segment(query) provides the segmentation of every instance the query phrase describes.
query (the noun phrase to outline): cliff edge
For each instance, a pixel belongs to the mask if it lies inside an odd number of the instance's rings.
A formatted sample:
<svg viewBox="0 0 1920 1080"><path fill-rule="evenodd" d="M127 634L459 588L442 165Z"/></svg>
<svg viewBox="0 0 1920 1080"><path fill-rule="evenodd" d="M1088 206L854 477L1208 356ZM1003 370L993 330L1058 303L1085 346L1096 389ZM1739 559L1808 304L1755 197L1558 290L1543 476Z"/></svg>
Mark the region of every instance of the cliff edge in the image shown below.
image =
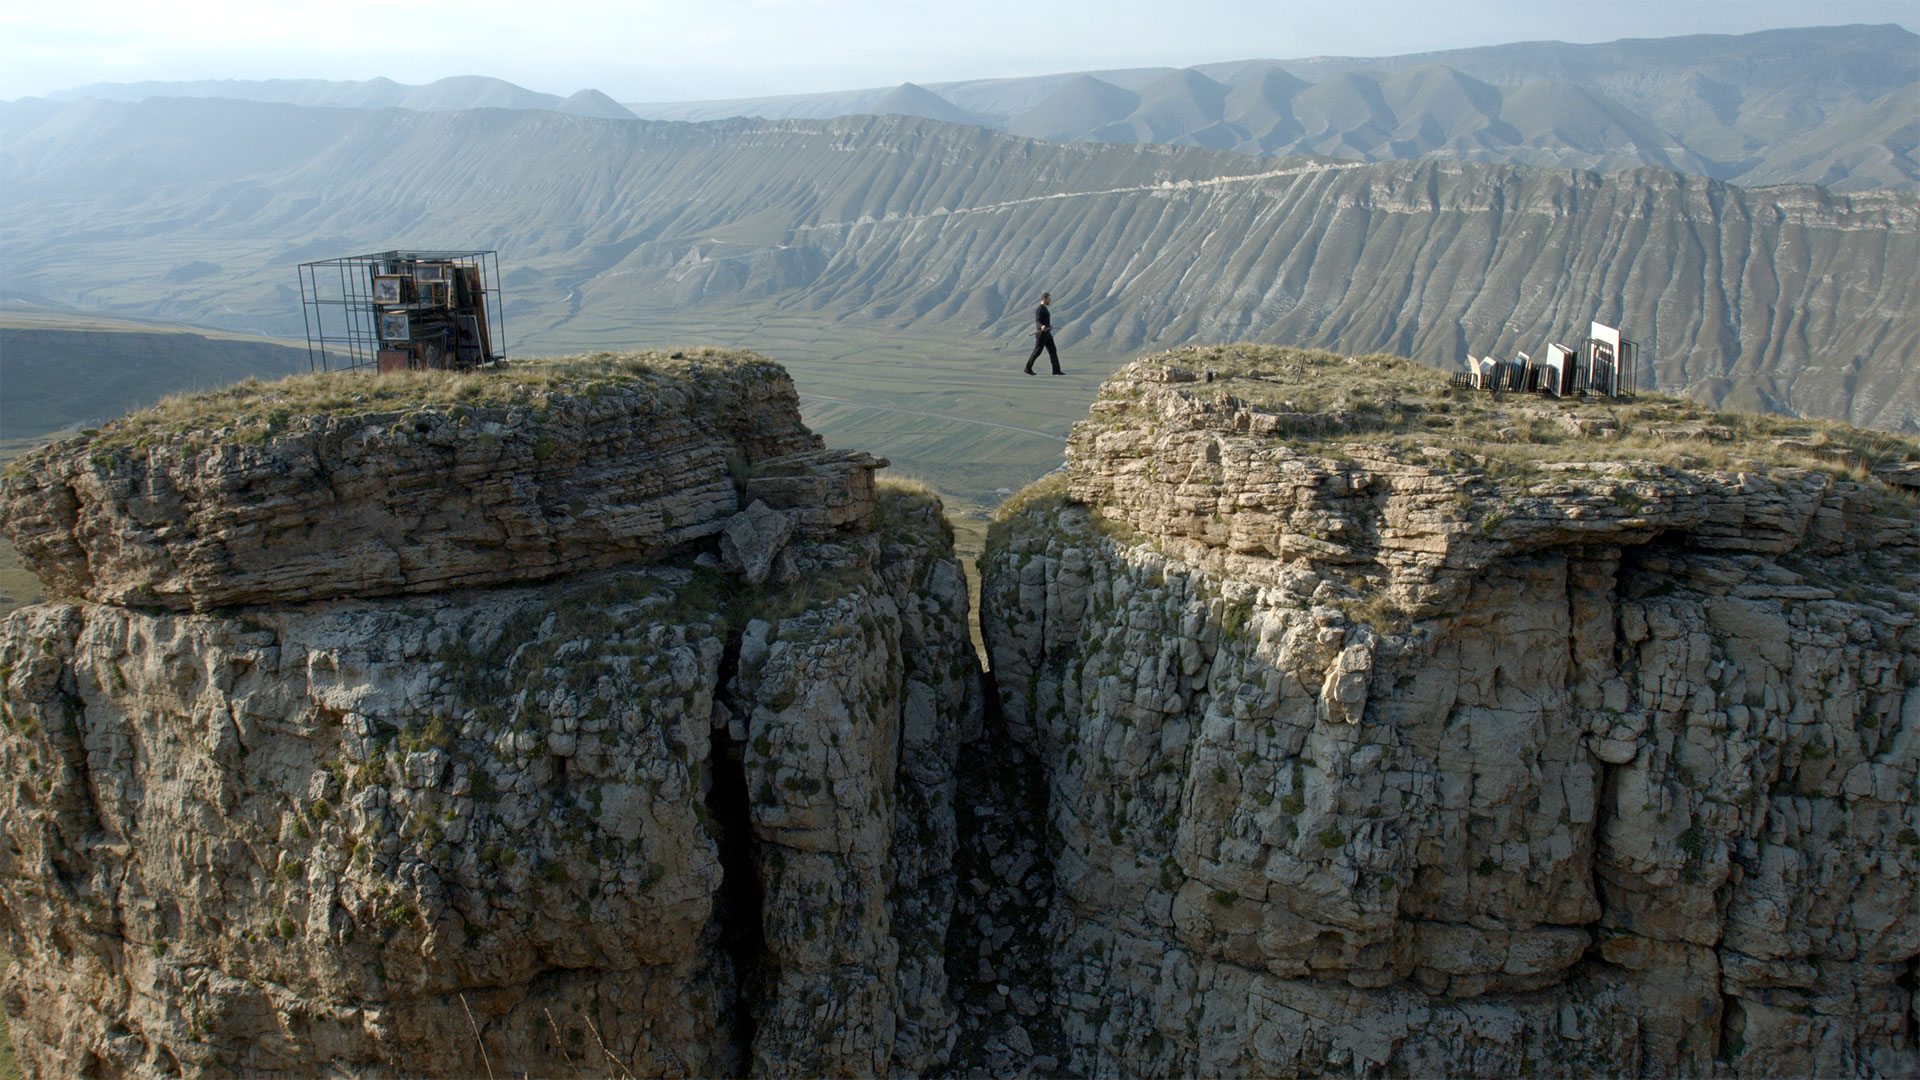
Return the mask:
<svg viewBox="0 0 1920 1080"><path fill-rule="evenodd" d="M0 773L0 926L14 958L1 993L30 1076L597 1073L669 1076L921 1071L943 1059L949 1039L942 947L951 895L953 752L980 709L964 582L937 499L873 482L878 458L826 451L801 423L791 380L751 354L588 356L467 375L294 379L176 401L31 455L0 480L6 531L55 598L0 623Z"/></svg>
<svg viewBox="0 0 1920 1080"><path fill-rule="evenodd" d="M1048 1005L1011 1040L1084 1075L1912 1075L1920 1069L1915 992L1920 935L1920 510L1885 480L1910 475L1915 446L1889 437L1785 420L1713 414L1664 398L1582 404L1448 390L1432 371L1390 358L1241 347L1176 351L1122 368L1072 434L1066 471L1010 505L983 557L982 616L1001 708L990 733L1032 757L1029 778L998 783L1038 821L1025 850L1045 881L989 881L1038 898L1012 980L1037 989Z"/></svg>
<svg viewBox="0 0 1920 1080"><path fill-rule="evenodd" d="M1174 352L1123 367L1071 434L1067 468L1003 507L981 562L987 697L968 638L966 586L937 499L874 479L878 458L822 448L779 367L748 354L598 355L463 376L291 380L180 400L32 454L0 476L0 522L54 597L0 621L0 926L13 957L0 994L31 1075L933 1075L1912 1075L1920 1069L1920 525L1912 441L1822 423L1717 413L1667 398L1566 402L1456 390L1409 361L1243 346Z"/></svg>

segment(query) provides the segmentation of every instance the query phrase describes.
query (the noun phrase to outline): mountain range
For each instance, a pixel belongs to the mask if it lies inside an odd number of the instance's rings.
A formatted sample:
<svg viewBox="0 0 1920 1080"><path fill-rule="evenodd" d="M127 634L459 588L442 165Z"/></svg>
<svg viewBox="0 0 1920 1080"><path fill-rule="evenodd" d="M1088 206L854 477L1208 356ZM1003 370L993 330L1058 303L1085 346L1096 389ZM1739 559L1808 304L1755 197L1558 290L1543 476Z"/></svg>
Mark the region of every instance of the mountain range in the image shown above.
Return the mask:
<svg viewBox="0 0 1920 1080"><path fill-rule="evenodd" d="M156 81L124 83L96 83L47 95L50 101L94 100L136 102L156 97L220 98L323 107L362 108L397 108L420 111L446 111L478 108L533 109L604 118L634 118L634 114L599 90L585 89L565 98L524 88L505 80L483 76L453 76L422 85L406 85L385 78L357 81L309 79Z"/></svg>
<svg viewBox="0 0 1920 1080"><path fill-rule="evenodd" d="M1183 68L1148 67L723 100L619 104L599 91L585 90L563 99L488 77L464 76L411 87L385 79L351 82L300 80L98 83L49 95L54 100L138 101L157 96L220 97L302 105L435 111L471 108L541 109L584 116L699 121L735 118L826 119L850 115L906 115L986 127L1039 139L1203 146L1265 156L1319 154L1364 161L1443 158L1611 171L1651 165L1756 186L1810 181L1841 190L1920 189L1920 37L1897 25L1813 28L1583 44L1530 42L1396 56L1242 60Z"/></svg>
<svg viewBox="0 0 1920 1080"><path fill-rule="evenodd" d="M31 300L300 338L303 326L294 263L385 248L484 248L502 251L508 337L520 350L631 345L637 336L764 346L772 325L812 327L824 355L844 355L856 340L925 357L1019 347L1034 294L1051 288L1068 350L1108 358L1194 342L1246 340L1398 352L1441 366L1581 335L1592 318L1618 324L1644 345L1659 386L1723 403L1839 418L1906 431L1919 426L1920 198L1896 192L1839 193L1810 185L1755 190L1654 168L1611 174L1442 160L1369 164L1325 158L1270 159L1189 146L1036 141L970 126L903 117L685 124L591 119L530 110L356 110L171 98L136 103L27 101L0 107L0 175L10 206L0 234L9 291Z"/></svg>
<svg viewBox="0 0 1920 1080"><path fill-rule="evenodd" d="M1535 42L1389 57L1267 60L869 89L832 94L627 106L643 118L700 120L742 115L792 119L894 113L978 124L1041 139L1196 145L1274 157L1307 153L1370 161L1432 157L1603 170L1653 166L1756 185L1811 181L1844 190L1920 187L1914 151L1920 140L1920 38L1898 25L1842 27L1620 41L1593 45Z"/></svg>

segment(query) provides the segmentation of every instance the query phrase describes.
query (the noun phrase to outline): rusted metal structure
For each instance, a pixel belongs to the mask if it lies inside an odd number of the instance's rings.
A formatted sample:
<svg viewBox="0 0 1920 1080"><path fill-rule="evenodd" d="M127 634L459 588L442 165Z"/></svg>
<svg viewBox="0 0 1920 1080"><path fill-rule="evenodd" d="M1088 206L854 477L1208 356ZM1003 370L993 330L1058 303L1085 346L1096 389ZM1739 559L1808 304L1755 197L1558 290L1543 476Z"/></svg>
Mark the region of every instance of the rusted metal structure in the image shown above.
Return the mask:
<svg viewBox="0 0 1920 1080"><path fill-rule="evenodd" d="M396 250L299 264L301 291L311 364L314 370L371 368L382 372L423 369L464 370L505 357L497 251L400 251Z"/></svg>

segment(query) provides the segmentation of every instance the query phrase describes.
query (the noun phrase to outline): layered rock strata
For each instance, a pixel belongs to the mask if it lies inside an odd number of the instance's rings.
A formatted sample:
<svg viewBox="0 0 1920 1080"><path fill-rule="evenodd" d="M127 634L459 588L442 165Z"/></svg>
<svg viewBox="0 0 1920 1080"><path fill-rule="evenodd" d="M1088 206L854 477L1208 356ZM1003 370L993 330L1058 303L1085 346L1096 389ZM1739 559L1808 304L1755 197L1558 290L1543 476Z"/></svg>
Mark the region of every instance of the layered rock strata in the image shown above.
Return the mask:
<svg viewBox="0 0 1920 1080"><path fill-rule="evenodd" d="M982 710L961 574L936 500L874 483L875 458L821 449L779 369L749 356L598 357L460 378L255 386L145 414L34 455L0 479L4 525L57 598L1 622L0 927L15 958L0 993L31 1075L878 1075L960 1071L1101 1075L1535 1074L1910 1075L1919 1069L1920 514L1876 477L1904 477L1920 453L1805 433L1749 449L1731 422L1650 404L1473 403L1352 386L1333 408L1282 400L1352 360L1218 349L1123 369L1072 436L1067 475L1027 495L990 536L982 589L997 699Z"/></svg>
<svg viewBox="0 0 1920 1080"><path fill-rule="evenodd" d="M1002 714L991 734L1037 754L1045 780L1026 812L1046 816L1046 849L1020 865L1050 867L1050 915L1033 942L1057 1044L1039 1045L1047 1025L1013 1018L1019 1037L1085 1075L1912 1075L1920 1068L1914 988L1920 971L1920 513L1862 470L1788 463L1623 462L1602 438L1531 458L1477 455L1446 439L1300 432L1311 419L1234 396L1250 380L1161 359L1123 368L1072 436L1068 472L996 527L983 560L983 618ZM1554 403L1555 415L1604 433L1610 407ZM1496 441L1527 442L1522 421Z"/></svg>
<svg viewBox="0 0 1920 1080"><path fill-rule="evenodd" d="M863 455L829 454L799 420L790 379L770 361L714 355L705 362L661 358L621 370L525 368L494 376L495 386L397 397L393 405L334 387L256 393L213 413L171 422L165 414L137 417L112 430L55 444L0 481L0 515L24 562L53 594L115 604L185 610L420 592L528 581L652 559L719 531L739 506L729 466L810 478L791 502L828 527L854 523L872 498L872 458L864 461L864 489L845 490ZM810 467L844 463L833 476ZM777 460L798 454L787 470Z"/></svg>
<svg viewBox="0 0 1920 1080"><path fill-rule="evenodd" d="M822 455L780 370L751 358L612 357L539 369L538 399L499 403L530 370L464 378L473 399L295 419L250 445L198 429L131 449L123 427L49 450L6 479L7 527L60 600L14 612L0 627L5 729L0 731L0 922L14 959L3 988L16 1046L30 1075L863 1075L936 1068L952 1040L943 946L952 897L954 748L978 718L977 666L968 637L965 586L936 500L872 485L874 458ZM792 478L793 535L771 556L786 571L756 585L721 566L716 547L753 474Z"/></svg>

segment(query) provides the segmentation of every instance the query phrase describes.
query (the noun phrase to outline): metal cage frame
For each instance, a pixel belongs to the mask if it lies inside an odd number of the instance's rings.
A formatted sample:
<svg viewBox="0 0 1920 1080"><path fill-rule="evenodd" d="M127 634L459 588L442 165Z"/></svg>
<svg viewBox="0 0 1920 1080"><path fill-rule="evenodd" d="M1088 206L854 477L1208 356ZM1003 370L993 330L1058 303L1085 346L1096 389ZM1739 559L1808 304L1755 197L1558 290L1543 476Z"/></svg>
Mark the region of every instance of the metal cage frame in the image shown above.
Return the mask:
<svg viewBox="0 0 1920 1080"><path fill-rule="evenodd" d="M390 276L398 267L422 263L439 263L472 270L479 282L480 310L486 324L479 328L482 345L474 363L491 363L505 358L504 316L497 250L390 250L381 252L301 263L298 267L310 365L312 371L379 369L383 339L380 324L382 302L375 298L376 277Z"/></svg>
<svg viewBox="0 0 1920 1080"><path fill-rule="evenodd" d="M1548 346L1548 359L1539 362L1523 351L1512 361L1500 361L1491 356L1480 359L1468 355L1466 372L1454 374L1449 381L1453 387L1494 391L1515 391L1537 393L1557 398L1594 395L1626 399L1634 397L1641 387L1640 343L1625 338L1616 328L1594 321L1587 336L1576 339L1573 348L1556 342Z"/></svg>

